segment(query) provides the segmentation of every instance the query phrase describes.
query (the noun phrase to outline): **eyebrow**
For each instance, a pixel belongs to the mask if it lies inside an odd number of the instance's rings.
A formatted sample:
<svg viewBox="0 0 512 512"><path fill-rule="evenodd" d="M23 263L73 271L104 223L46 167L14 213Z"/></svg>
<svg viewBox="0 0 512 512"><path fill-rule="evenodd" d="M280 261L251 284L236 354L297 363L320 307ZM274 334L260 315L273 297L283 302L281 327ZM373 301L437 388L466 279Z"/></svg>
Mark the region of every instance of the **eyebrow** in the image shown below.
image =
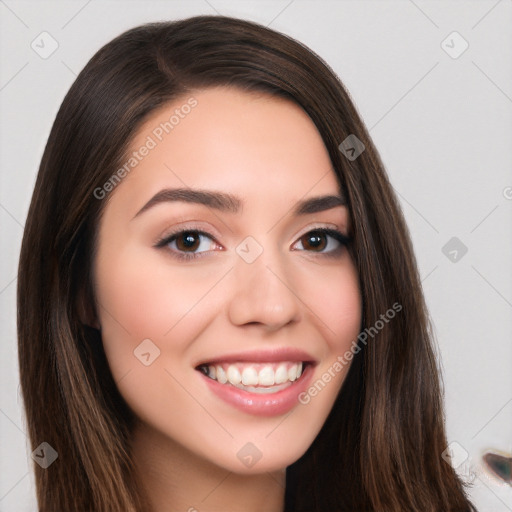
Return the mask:
<svg viewBox="0 0 512 512"><path fill-rule="evenodd" d="M203 205L217 210L223 212L232 213L236 213L240 211L242 207L242 201L237 197L227 193L187 188L178 188L176 189L164 189L155 194L136 214L133 219L158 204L170 202L184 202ZM295 206L293 212L296 215L304 215L316 213L341 206L346 206L347 202L344 196L340 195L324 195L299 201Z"/></svg>

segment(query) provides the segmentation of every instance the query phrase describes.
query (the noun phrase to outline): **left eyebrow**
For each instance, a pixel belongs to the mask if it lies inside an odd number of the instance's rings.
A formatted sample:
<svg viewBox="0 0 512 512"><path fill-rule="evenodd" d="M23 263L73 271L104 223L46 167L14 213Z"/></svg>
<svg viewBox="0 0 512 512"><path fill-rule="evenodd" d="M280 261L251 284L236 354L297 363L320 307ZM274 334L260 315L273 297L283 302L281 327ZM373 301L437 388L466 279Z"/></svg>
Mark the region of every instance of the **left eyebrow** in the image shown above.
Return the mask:
<svg viewBox="0 0 512 512"><path fill-rule="evenodd" d="M341 206L346 206L347 204L345 197L338 195L327 195L323 196L315 197L301 201L295 206L294 213L296 215L304 215L316 213L324 211Z"/></svg>

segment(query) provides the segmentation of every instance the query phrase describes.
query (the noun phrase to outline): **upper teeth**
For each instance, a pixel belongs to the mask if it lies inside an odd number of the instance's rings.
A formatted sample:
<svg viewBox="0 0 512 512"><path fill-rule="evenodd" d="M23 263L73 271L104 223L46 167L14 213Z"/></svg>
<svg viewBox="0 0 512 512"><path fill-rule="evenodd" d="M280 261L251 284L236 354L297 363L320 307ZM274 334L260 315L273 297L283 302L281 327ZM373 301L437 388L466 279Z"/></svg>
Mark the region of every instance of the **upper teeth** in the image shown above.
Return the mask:
<svg viewBox="0 0 512 512"><path fill-rule="evenodd" d="M230 383L235 386L272 386L285 383L289 381L293 382L301 376L303 367L303 362L282 362L278 363L247 363L204 365L203 367L209 377L216 380L222 384Z"/></svg>

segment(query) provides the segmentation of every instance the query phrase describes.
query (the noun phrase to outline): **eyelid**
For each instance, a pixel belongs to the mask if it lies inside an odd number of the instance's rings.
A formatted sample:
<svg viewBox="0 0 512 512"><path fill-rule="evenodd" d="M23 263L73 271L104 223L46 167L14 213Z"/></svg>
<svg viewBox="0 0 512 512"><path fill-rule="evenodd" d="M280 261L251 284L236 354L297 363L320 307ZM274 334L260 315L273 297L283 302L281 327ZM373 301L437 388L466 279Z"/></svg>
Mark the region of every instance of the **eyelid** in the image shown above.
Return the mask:
<svg viewBox="0 0 512 512"><path fill-rule="evenodd" d="M165 249L165 247L173 241L172 239L184 232L193 232L208 238L223 251L225 248L217 240L215 236L211 233L202 229L198 226L188 224L184 226L184 225L175 226L172 230L167 232L163 235L155 242L154 247L158 249ZM178 251L168 248L167 251L170 256L180 261L192 261L208 255L212 252L212 250L200 252L194 252Z"/></svg>
<svg viewBox="0 0 512 512"><path fill-rule="evenodd" d="M163 235L159 236L157 240L154 245L155 247L164 246L168 240L170 238L181 233L191 231L208 237L217 244L222 245L217 241L218 236L211 231L216 231L211 228L206 228L198 222L194 221L184 222L174 226L166 230Z"/></svg>
<svg viewBox="0 0 512 512"><path fill-rule="evenodd" d="M344 234L343 232L336 224L328 222L323 223L316 223L308 226L299 232L300 233L296 237L297 240L312 231L329 231L336 232L348 239L350 238L348 234Z"/></svg>
<svg viewBox="0 0 512 512"><path fill-rule="evenodd" d="M336 226L336 228L321 226L313 227L308 229L296 239L292 246L292 250L298 250L293 248L304 236L310 233L315 233L315 232L324 234L336 240L340 245L337 249L326 252L322 251L320 252L314 251L300 250L300 252L310 252L315 255L321 255L326 256L333 255L344 247L348 246L352 240L350 236L345 234L340 230Z"/></svg>

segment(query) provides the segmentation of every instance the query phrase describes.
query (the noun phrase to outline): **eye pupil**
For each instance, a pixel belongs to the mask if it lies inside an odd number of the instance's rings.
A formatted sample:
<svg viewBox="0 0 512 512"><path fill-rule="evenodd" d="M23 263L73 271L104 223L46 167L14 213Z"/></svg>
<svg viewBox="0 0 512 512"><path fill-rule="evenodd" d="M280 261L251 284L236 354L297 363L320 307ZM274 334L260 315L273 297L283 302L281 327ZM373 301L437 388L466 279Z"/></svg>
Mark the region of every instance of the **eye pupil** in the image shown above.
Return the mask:
<svg viewBox="0 0 512 512"><path fill-rule="evenodd" d="M190 232L185 232L176 240L176 244L179 250L196 249L198 245L199 241L199 237L197 234Z"/></svg>
<svg viewBox="0 0 512 512"><path fill-rule="evenodd" d="M305 238L306 243L303 242L303 245L310 249L319 250L323 250L326 245L325 235L318 233L309 233Z"/></svg>

